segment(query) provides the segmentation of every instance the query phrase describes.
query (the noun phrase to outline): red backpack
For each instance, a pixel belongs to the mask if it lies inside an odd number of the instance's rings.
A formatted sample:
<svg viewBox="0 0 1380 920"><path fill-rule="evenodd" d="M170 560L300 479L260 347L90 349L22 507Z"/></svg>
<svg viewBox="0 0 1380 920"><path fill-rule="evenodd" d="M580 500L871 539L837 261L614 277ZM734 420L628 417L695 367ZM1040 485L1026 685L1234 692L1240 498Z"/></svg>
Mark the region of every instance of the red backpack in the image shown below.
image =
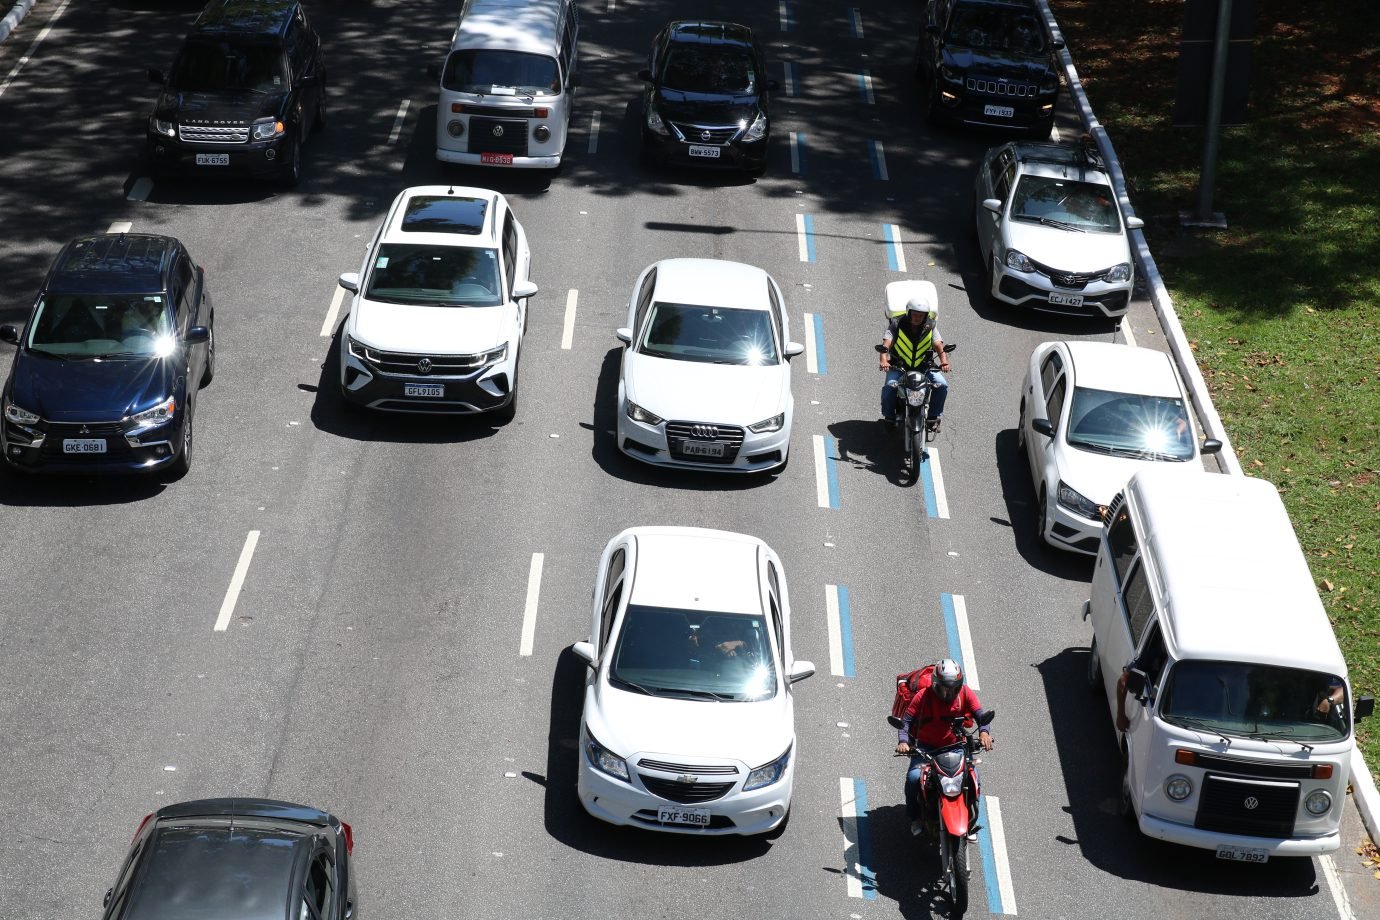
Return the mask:
<svg viewBox="0 0 1380 920"><path fill-rule="evenodd" d="M898 729L902 727L905 710L912 699L921 690L927 688L932 684L935 666L931 664L904 674L897 675L895 694L890 715L887 720L893 727Z"/></svg>

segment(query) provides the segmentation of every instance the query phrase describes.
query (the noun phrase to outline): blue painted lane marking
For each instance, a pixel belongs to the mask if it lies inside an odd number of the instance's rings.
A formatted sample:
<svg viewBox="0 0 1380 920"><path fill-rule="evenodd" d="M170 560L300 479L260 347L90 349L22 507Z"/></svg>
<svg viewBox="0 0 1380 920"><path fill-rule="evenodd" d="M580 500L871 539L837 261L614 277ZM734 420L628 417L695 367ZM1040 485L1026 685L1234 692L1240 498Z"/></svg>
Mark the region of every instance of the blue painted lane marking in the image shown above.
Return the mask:
<svg viewBox="0 0 1380 920"><path fill-rule="evenodd" d="M816 255L812 215L797 214L798 248L800 261L811 263L816 262Z"/></svg>
<svg viewBox="0 0 1380 920"><path fill-rule="evenodd" d="M856 677L850 596L847 587L839 585L837 589L844 676L849 677Z"/></svg>
<svg viewBox="0 0 1380 920"><path fill-rule="evenodd" d="M804 176L806 169L806 135L798 132L789 132L791 163L792 174Z"/></svg>
<svg viewBox="0 0 1380 920"><path fill-rule="evenodd" d="M938 518L937 498L931 463L927 460L921 460L921 479L926 512L929 518Z"/></svg>
<svg viewBox="0 0 1380 920"><path fill-rule="evenodd" d="M873 92L872 79L868 70L864 69L858 76L858 83L861 100L864 104L870 105L875 103L875 97Z"/></svg>
<svg viewBox="0 0 1380 920"><path fill-rule="evenodd" d="M949 658L961 663L964 659L961 646L953 596L947 592L941 594L941 606L945 624Z"/></svg>
<svg viewBox="0 0 1380 920"><path fill-rule="evenodd" d="M825 436L825 457L828 489L829 507L837 510L840 506L837 457L838 448L836 439L831 436Z"/></svg>
<svg viewBox="0 0 1380 920"><path fill-rule="evenodd" d="M979 800L979 823L978 842L981 858L988 908L989 912L995 914L1015 913L1005 908L998 880L994 847L992 841L986 796Z"/></svg>
<svg viewBox="0 0 1380 920"><path fill-rule="evenodd" d="M850 9L849 21L850 25L850 33L853 38L863 38L863 29L860 10L855 7Z"/></svg>
<svg viewBox="0 0 1380 920"><path fill-rule="evenodd" d="M814 314L813 318L815 353L816 353L817 373L822 376L827 373L822 314Z"/></svg>
<svg viewBox="0 0 1380 920"><path fill-rule="evenodd" d="M883 143L877 139L868 141L869 158L875 179L879 181L889 181L889 176L886 164Z"/></svg>
<svg viewBox="0 0 1380 920"><path fill-rule="evenodd" d="M857 856L856 867L862 890L862 896L868 900L877 900L877 887L875 873L870 868L870 843L868 805L865 784L861 778L853 778L856 807Z"/></svg>

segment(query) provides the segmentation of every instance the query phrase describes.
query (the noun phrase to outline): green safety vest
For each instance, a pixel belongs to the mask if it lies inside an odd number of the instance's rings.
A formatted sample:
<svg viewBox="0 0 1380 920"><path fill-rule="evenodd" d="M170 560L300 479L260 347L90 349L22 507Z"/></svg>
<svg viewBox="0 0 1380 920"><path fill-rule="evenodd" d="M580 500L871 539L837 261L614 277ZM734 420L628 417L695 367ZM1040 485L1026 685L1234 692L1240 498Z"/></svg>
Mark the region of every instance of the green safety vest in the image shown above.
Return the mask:
<svg viewBox="0 0 1380 920"><path fill-rule="evenodd" d="M933 329L932 325L919 339L912 339L907 331L907 324L903 321L898 326L891 348L893 357L899 361L904 369L911 370L919 369L933 348Z"/></svg>

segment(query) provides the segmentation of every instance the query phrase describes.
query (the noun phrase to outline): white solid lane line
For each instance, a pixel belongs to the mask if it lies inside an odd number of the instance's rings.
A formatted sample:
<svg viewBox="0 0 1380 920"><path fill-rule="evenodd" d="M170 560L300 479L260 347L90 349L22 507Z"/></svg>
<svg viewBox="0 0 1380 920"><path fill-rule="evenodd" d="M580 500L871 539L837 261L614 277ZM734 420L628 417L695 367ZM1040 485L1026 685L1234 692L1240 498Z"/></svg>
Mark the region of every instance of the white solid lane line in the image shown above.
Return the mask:
<svg viewBox="0 0 1380 920"><path fill-rule="evenodd" d="M331 337L334 332L340 307L347 291L337 284L326 316L320 331L320 337Z"/></svg>
<svg viewBox="0 0 1380 920"><path fill-rule="evenodd" d="M600 128L601 112L596 109L591 114L588 144L587 151L590 155L597 152Z"/></svg>
<svg viewBox="0 0 1380 920"><path fill-rule="evenodd" d="M145 201L152 190L154 184L152 179L148 177L140 177L133 183L127 196L127 200L134 201Z"/></svg>
<svg viewBox="0 0 1380 920"><path fill-rule="evenodd" d="M953 594L952 599L959 644L965 671L965 682L972 687L974 691L980 690L980 682L978 676L969 623L966 611L966 602L963 595Z"/></svg>
<svg viewBox="0 0 1380 920"><path fill-rule="evenodd" d="M565 350L571 349L573 341L574 326L577 308L578 292L575 288L568 291L561 343L561 348Z"/></svg>
<svg viewBox="0 0 1380 920"><path fill-rule="evenodd" d="M399 108L387 142L390 146L396 143L399 139L410 103L410 100L404 99L401 103Z"/></svg>
<svg viewBox="0 0 1380 920"><path fill-rule="evenodd" d="M113 221L107 229L107 234L119 234L128 233L132 230L133 224L131 221Z"/></svg>
<svg viewBox="0 0 1380 920"><path fill-rule="evenodd" d="M1132 325L1129 313L1122 317L1119 323L1119 330L1128 345L1135 347L1138 345L1132 329Z"/></svg>
<svg viewBox="0 0 1380 920"><path fill-rule="evenodd" d="M935 515L941 519L948 519L950 515L939 456L939 450L929 448L928 457L924 462L930 465L935 499Z"/></svg>
<svg viewBox="0 0 1380 920"><path fill-rule="evenodd" d="M817 502L819 507L830 508L830 500L826 462L824 437L819 435L813 435L813 449L817 488Z"/></svg>
<svg viewBox="0 0 1380 920"><path fill-rule="evenodd" d="M997 879L997 886L1001 900L1002 913L1009 915L1017 915L1010 865L1006 849L1002 817L998 798L994 796L985 796L981 807L986 813L990 832Z"/></svg>
<svg viewBox="0 0 1380 920"><path fill-rule="evenodd" d="M803 324L807 363L807 373L818 374L818 364L816 338L813 315L808 313L803 315Z"/></svg>
<svg viewBox="0 0 1380 920"><path fill-rule="evenodd" d="M39 32L34 41L19 59L6 78L0 85L0 96L2 96L22 69L30 60L40 44L44 41L49 34L54 24L63 13L68 5L69 0L62 1L46 24Z"/></svg>
<svg viewBox="0 0 1380 920"><path fill-rule="evenodd" d="M1348 895L1339 875L1333 858L1329 855L1320 855L1318 859L1322 868L1340 920L1356 920L1356 915L1353 910Z"/></svg>
<svg viewBox="0 0 1380 920"><path fill-rule="evenodd" d="M249 568L260 534L259 530L250 530L247 536L218 615L212 631L222 632L227 629Z"/></svg>
<svg viewBox="0 0 1380 920"><path fill-rule="evenodd" d="M525 656L532 655L541 579L544 563L544 553L533 553L528 581L526 601L523 618L520 645L520 655Z"/></svg>

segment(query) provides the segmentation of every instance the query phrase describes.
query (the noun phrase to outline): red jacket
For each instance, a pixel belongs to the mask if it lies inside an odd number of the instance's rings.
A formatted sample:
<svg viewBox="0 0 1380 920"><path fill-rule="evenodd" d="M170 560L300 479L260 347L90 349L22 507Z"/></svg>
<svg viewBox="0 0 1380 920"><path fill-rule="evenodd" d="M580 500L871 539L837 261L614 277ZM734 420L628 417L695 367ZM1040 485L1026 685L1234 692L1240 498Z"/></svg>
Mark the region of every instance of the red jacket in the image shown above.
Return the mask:
<svg viewBox="0 0 1380 920"><path fill-rule="evenodd" d="M945 702L935 693L932 687L923 689L912 698L904 713L900 740L908 740L913 735L914 743L927 748L937 748L958 743L963 739L952 731L951 719L958 717L976 717L982 714L982 706L975 692L965 685L951 702Z"/></svg>

